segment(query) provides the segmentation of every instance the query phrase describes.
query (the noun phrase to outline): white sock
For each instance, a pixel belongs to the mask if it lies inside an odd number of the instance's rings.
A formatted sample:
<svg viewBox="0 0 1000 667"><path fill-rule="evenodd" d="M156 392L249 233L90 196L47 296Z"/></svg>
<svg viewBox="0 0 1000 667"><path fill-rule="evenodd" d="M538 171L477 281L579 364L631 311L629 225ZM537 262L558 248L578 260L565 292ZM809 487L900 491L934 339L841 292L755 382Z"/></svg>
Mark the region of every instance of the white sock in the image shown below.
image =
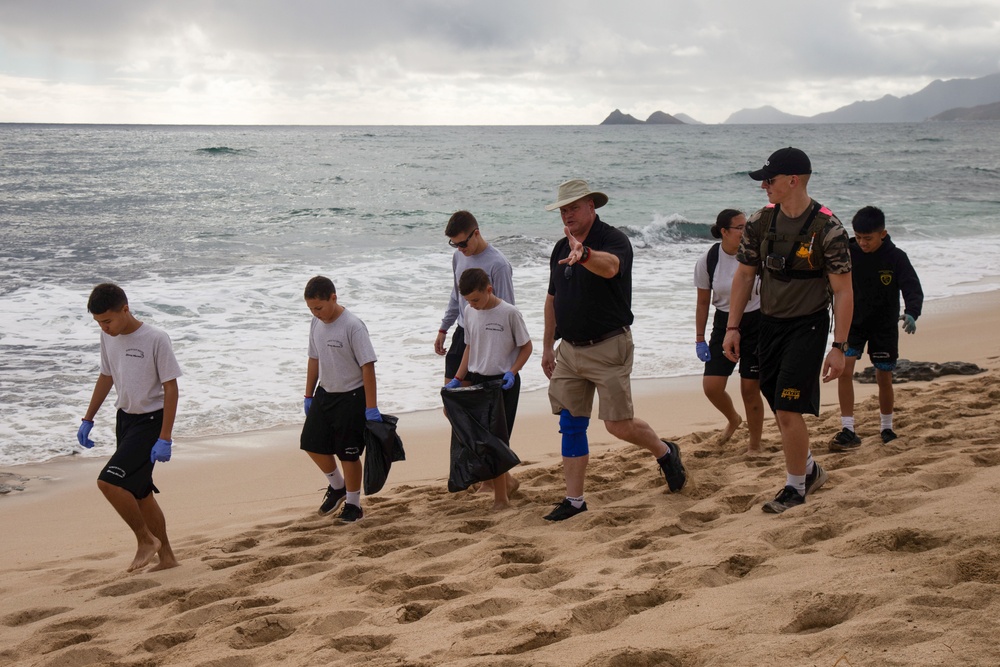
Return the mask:
<svg viewBox="0 0 1000 667"><path fill-rule="evenodd" d="M361 493L360 489L354 492L348 491L346 493L346 503L354 505L360 508L360 499Z"/></svg>
<svg viewBox="0 0 1000 667"><path fill-rule="evenodd" d="M796 489L800 495L805 496L805 489L806 475L793 475L789 473L786 473L786 486L790 486Z"/></svg>
<svg viewBox="0 0 1000 667"><path fill-rule="evenodd" d="M893 426L893 413L885 414L880 414L880 420L881 430L892 430Z"/></svg>
<svg viewBox="0 0 1000 667"><path fill-rule="evenodd" d="M582 495L579 497L566 497L567 500L569 500L572 506L577 509L581 508L584 502L584 498Z"/></svg>
<svg viewBox="0 0 1000 667"><path fill-rule="evenodd" d="M345 487L345 481L338 467L333 472L325 474L329 484L333 489L338 490Z"/></svg>
<svg viewBox="0 0 1000 667"><path fill-rule="evenodd" d="M848 429L853 432L855 431L855 419L853 415L851 416L841 416L842 427Z"/></svg>
<svg viewBox="0 0 1000 667"><path fill-rule="evenodd" d="M812 474L815 468L815 463L810 450L807 455L806 472L807 475Z"/></svg>

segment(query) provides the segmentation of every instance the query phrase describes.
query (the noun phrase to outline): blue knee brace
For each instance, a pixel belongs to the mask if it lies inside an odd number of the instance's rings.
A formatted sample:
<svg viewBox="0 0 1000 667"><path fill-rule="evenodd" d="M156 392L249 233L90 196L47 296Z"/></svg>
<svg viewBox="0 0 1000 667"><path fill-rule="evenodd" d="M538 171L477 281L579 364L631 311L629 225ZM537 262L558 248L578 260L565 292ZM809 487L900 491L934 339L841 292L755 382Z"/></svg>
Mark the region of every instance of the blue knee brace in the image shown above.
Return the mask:
<svg viewBox="0 0 1000 667"><path fill-rule="evenodd" d="M562 435L562 456L569 458L583 457L589 454L589 447L587 433L590 417L573 417L568 410L563 409L560 414L560 431Z"/></svg>

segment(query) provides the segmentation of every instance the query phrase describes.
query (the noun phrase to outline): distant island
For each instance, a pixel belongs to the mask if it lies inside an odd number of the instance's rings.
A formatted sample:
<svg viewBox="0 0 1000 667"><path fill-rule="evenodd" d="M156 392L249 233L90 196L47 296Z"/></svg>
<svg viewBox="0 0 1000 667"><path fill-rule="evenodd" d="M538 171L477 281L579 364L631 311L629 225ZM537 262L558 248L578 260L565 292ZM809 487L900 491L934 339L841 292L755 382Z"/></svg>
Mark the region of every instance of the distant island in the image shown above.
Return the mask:
<svg viewBox="0 0 1000 667"><path fill-rule="evenodd" d="M615 109L606 119L599 124L604 125L627 125L650 124L685 124L683 121L671 115L661 111L655 111L644 121L636 118L632 115L623 113L619 109Z"/></svg>
<svg viewBox="0 0 1000 667"><path fill-rule="evenodd" d="M879 99L854 102L834 110L810 116L789 114L771 106L739 110L730 115L723 124L805 124L828 123L873 123L898 122L1000 120L1000 72L975 79L936 80L917 92L901 97L886 95ZM615 109L600 125L677 124L701 124L684 114L670 115L657 110L644 121Z"/></svg>
<svg viewBox="0 0 1000 667"><path fill-rule="evenodd" d="M946 111L931 117L930 121L969 121L1000 120L1000 101L989 104L986 104L973 107L957 108Z"/></svg>

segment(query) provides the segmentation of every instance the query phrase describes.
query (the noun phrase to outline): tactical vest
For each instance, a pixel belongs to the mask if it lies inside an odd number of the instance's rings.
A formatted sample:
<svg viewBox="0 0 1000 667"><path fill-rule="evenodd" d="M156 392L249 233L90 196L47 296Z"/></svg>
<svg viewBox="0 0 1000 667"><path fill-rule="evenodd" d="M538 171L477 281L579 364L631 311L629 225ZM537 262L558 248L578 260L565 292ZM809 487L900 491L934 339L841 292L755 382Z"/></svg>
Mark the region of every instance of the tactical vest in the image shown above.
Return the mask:
<svg viewBox="0 0 1000 667"><path fill-rule="evenodd" d="M760 223L766 226L767 231L762 237L760 248L760 258L759 273L762 277L765 271L773 278L785 282L795 279L815 279L824 277L823 267L824 255L821 233L832 217L832 211L814 201L810 213L797 235L777 234L777 220L781 204L767 206L761 216ZM791 247L786 255L774 254L774 246L776 242L784 243L789 242ZM802 268L802 259L806 262L808 268ZM769 212L771 220L766 220ZM797 263L799 268L792 268Z"/></svg>

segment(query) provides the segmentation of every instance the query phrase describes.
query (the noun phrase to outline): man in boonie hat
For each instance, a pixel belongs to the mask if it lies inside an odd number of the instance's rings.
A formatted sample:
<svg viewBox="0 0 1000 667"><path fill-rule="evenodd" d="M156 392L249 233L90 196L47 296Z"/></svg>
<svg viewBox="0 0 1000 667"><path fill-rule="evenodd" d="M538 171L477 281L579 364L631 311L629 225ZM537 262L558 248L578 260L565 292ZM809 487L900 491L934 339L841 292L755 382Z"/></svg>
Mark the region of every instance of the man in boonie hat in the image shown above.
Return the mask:
<svg viewBox="0 0 1000 667"><path fill-rule="evenodd" d="M583 494L589 451L587 434L595 389L600 397L599 417L611 435L649 450L655 456L671 491L679 491L687 481L678 446L660 439L648 424L634 416L630 385L633 356L631 296L632 247L626 234L602 221L595 211L609 202L603 192L591 191L585 180L573 179L560 184L556 202L544 208L560 211L565 236L556 243L550 259L550 279L545 305L542 369L550 381L548 394L554 415L559 414L566 496L544 519L558 522L588 510Z"/></svg>
<svg viewBox="0 0 1000 667"><path fill-rule="evenodd" d="M812 171L809 157L800 149L788 146L772 153L762 168L748 174L753 180L760 181L770 203L748 218L737 254L738 267L732 283L729 318L723 348L726 358L736 362L740 356L740 323L756 277L760 274L760 322L757 350L760 368L760 389L775 415L780 428L786 468L786 483L774 498L762 506L763 511L777 514L804 503L808 495L822 487L828 475L811 456L809 434L803 416L807 413L819 416L821 377L824 383L837 378L844 370L846 343L853 314L853 293L848 235L834 213L808 196L807 187ZM830 329L831 294L834 316L834 347L827 347L827 334Z"/></svg>

